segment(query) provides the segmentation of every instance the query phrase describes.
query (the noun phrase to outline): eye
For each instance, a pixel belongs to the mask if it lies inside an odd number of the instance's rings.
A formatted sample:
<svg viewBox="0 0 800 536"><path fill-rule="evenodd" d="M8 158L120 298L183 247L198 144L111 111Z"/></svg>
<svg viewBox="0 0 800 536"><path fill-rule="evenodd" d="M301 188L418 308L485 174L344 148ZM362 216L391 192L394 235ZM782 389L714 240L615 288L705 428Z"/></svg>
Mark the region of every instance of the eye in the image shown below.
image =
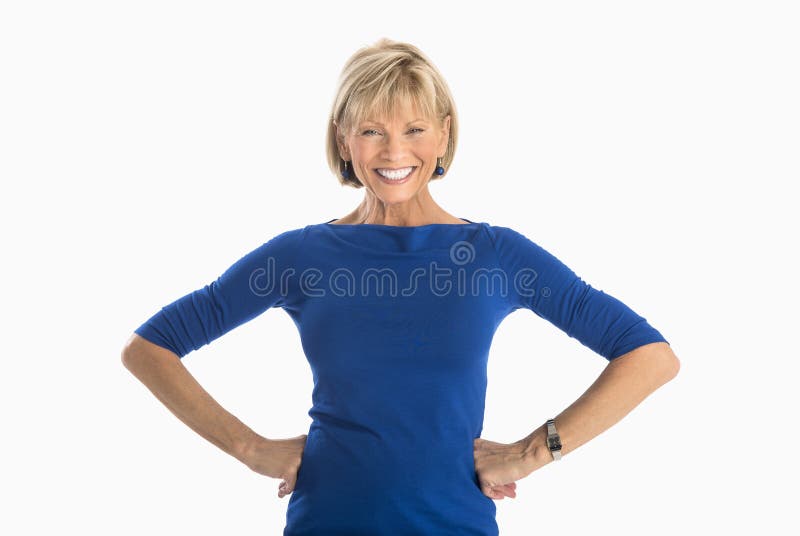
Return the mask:
<svg viewBox="0 0 800 536"><path fill-rule="evenodd" d="M366 135L368 136L372 135L369 133L378 132L377 130L373 129L370 129L362 131L362 135ZM408 131L410 132L419 131L420 133L425 131L424 130L424 129L417 127L414 127Z"/></svg>

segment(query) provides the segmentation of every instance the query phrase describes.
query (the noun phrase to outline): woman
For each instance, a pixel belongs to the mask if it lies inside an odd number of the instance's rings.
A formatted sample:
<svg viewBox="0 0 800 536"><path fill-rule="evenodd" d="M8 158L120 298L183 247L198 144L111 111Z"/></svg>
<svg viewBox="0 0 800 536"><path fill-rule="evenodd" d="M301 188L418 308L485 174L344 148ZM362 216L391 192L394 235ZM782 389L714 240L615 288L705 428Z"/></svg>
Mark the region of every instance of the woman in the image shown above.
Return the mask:
<svg viewBox="0 0 800 536"><path fill-rule="evenodd" d="M618 421L653 391L676 375L680 364L664 337L624 303L587 284L549 252L513 229L453 216L432 199L428 182L444 178L455 153L458 128L456 108L445 81L427 57L411 45L383 39L356 52L344 66L328 127L328 162L342 184L366 190L362 203L345 217L282 232L238 260L216 280L162 308L136 330L122 351L124 364L191 428L259 473L281 479L278 497L291 493L284 534L498 534L493 501L515 496L515 482L585 443ZM272 307L282 307L295 321L315 380L309 434L274 440L261 437L217 404L188 373L179 359ZM586 393L560 414L511 445L482 439L487 357L495 329L508 314L519 308L529 309L610 361L607 367Z"/></svg>

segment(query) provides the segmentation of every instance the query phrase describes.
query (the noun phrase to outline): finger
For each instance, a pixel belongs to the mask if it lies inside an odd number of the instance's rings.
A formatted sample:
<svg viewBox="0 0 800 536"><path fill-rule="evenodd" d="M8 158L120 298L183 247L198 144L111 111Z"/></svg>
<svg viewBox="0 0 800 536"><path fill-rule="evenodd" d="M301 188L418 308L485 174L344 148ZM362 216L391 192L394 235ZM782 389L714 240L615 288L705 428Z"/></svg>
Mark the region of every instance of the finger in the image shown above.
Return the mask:
<svg viewBox="0 0 800 536"><path fill-rule="evenodd" d="M293 485L290 479L285 479L279 486L278 498L281 498L293 492Z"/></svg>
<svg viewBox="0 0 800 536"><path fill-rule="evenodd" d="M484 487L482 490L484 494L488 497L492 499L499 500L503 499L506 496L494 487Z"/></svg>
<svg viewBox="0 0 800 536"><path fill-rule="evenodd" d="M500 494L506 497L514 498L516 497L515 486L509 484L505 485L492 487L492 491L497 494Z"/></svg>
<svg viewBox="0 0 800 536"><path fill-rule="evenodd" d="M481 488L492 489L506 487L513 489L517 488L516 487L516 483L515 481L505 484L491 484L490 481L480 481Z"/></svg>

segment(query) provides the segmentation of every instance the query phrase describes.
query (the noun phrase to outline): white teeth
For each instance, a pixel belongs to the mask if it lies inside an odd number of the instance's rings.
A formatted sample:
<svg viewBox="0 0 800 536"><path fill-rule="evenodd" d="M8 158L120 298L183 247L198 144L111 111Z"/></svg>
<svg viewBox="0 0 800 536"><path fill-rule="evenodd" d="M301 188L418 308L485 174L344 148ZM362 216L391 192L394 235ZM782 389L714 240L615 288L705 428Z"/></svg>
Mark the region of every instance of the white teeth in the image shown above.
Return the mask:
<svg viewBox="0 0 800 536"><path fill-rule="evenodd" d="M375 170L380 174L385 177L391 180L399 180L403 179L407 176L413 171L413 167L409 167L396 170L389 170L381 169Z"/></svg>

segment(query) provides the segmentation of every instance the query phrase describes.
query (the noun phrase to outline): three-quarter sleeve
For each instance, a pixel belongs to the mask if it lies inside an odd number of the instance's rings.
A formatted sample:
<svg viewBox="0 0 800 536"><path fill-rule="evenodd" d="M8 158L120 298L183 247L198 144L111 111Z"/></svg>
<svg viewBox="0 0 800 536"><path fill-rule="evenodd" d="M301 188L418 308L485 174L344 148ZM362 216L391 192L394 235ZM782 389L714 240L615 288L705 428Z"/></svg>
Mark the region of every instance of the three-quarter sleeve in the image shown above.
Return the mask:
<svg viewBox="0 0 800 536"><path fill-rule="evenodd" d="M221 274L216 280L179 298L162 308L133 331L153 343L170 350L181 357L207 344L272 307L282 307L286 304L290 288L287 282L292 261L295 257L300 230L295 229L281 233L242 257Z"/></svg>
<svg viewBox="0 0 800 536"><path fill-rule="evenodd" d="M657 342L668 342L659 331L623 302L611 295L593 287L552 254L519 232L506 227L494 226L491 230L500 266L506 276L509 302L512 309L526 308L553 324L568 335L607 359L611 360L646 344Z"/></svg>

